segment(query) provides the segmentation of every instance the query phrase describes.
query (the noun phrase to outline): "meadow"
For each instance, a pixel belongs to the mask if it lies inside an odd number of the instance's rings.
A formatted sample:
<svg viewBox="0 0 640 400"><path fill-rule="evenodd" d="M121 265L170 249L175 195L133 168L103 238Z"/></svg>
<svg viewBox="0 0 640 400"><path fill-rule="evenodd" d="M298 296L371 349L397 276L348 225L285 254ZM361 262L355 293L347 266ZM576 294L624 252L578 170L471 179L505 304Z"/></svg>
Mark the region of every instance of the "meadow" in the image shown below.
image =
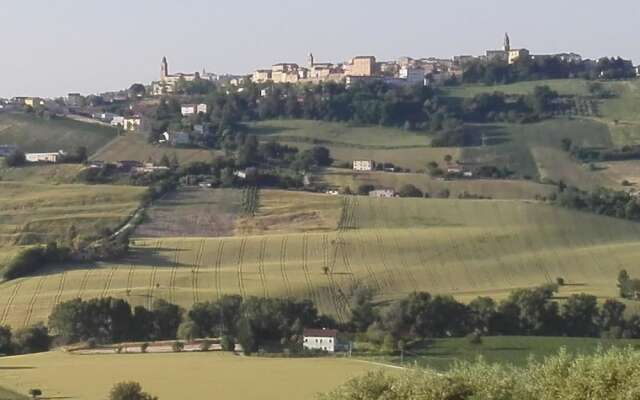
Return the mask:
<svg viewBox="0 0 640 400"><path fill-rule="evenodd" d="M254 399L275 400L284 398L299 399L313 399L317 393L330 390L351 378L381 367L357 360L327 358L311 359L283 359L244 357L221 352L198 353L106 355L73 355L59 351L46 353L2 358L1 381L3 386L18 393L27 393L29 389L36 387L42 390L45 398L71 398L87 400L99 400L107 398L109 391L114 384L123 381L139 381L145 390L161 399L197 400L211 396L223 399L246 400ZM246 377L251 377L249 385Z"/></svg>
<svg viewBox="0 0 640 400"><path fill-rule="evenodd" d="M564 348L569 354L576 355L594 354L601 349L605 350L612 347L624 348L629 347L640 348L640 339L611 339L589 338L547 337L497 336L499 337L483 337L480 344L472 344L465 338L453 338L429 340L413 348L405 354L401 364L400 355L371 357L364 359L398 365L427 367L445 371L458 362L474 362L480 357L490 363L506 364L518 367L525 367L531 359L541 361L546 357L556 355L560 348Z"/></svg>
<svg viewBox="0 0 640 400"><path fill-rule="evenodd" d="M86 146L90 155L117 136L117 132L114 128L80 122L64 118L50 120L37 117L33 115L18 113L0 113L0 144L12 144L17 145L25 152L52 152L60 150L71 151L78 146Z"/></svg>
<svg viewBox="0 0 640 400"><path fill-rule="evenodd" d="M501 92L506 94L521 95L531 94L536 86L548 86L562 95L576 95L585 96L589 94L588 87L588 81L577 79L557 79L555 80L548 80L526 81L509 84L497 85L468 84L457 86L448 87L444 89L446 95L453 97L459 97L466 98L475 96L482 93L486 93Z"/></svg>
<svg viewBox="0 0 640 400"><path fill-rule="evenodd" d="M429 146L431 141L431 136L422 132L407 131L396 128L371 125L362 125L309 120L288 120L282 119L256 122L250 125L250 133L257 135L263 140L272 138L281 141L301 142L340 145L361 148L371 148L384 149L408 147Z"/></svg>
<svg viewBox="0 0 640 400"><path fill-rule="evenodd" d="M138 133L128 133L128 134L120 136L107 144L90 157L91 160L98 160L108 162L114 162L122 160L134 160L142 162L149 162L159 163L163 156L172 157L175 155L180 163L186 163L198 161L211 161L215 155L223 154L222 152L214 150L193 148L176 148L148 143L145 135Z"/></svg>
<svg viewBox="0 0 640 400"><path fill-rule="evenodd" d="M339 188L350 187L352 191L356 191L360 185L372 185L378 188L392 188L397 190L406 184L411 184L417 187L422 191L435 197L444 190L448 190L451 198L456 198L464 193L478 195L488 198L499 199L533 199L539 196L547 196L556 190L555 186L541 184L531 181L522 180L478 179L466 179L446 180L431 178L427 173L393 173L376 171L370 172L360 172L356 173L350 170L340 169L329 169L319 176L319 181L333 187Z"/></svg>
<svg viewBox="0 0 640 400"><path fill-rule="evenodd" d="M139 205L144 188L121 186L95 186L62 184L58 185L27 182L18 182L0 181L0 266L19 250L19 245L28 245L46 243L51 240L65 239L72 225L78 236L95 237L105 228L113 229L120 225Z"/></svg>
<svg viewBox="0 0 640 400"><path fill-rule="evenodd" d="M640 268L635 261L640 254L640 227L636 223L568 210L530 201L499 200L384 199L312 195L265 190L260 193L261 204L255 218L288 221L261 229L259 224L246 225L246 217L236 219L234 232L245 232L235 236L134 238L132 256L115 263L81 263L63 270L52 270L42 276L19 279L0 285L0 322L19 327L46 319L54 304L77 297L87 298L110 296L125 298L134 305L151 306L155 298L163 298L189 308L193 303L217 298L226 294L239 294L243 296L293 297L313 299L321 311L344 321L349 316L348 293L355 284L365 284L374 290L377 300L382 302L399 298L417 290L453 295L464 302L481 295L504 299L512 289L536 286L563 278L567 284L560 288L559 296L585 292L604 298L617 297L616 278L619 270L625 268L633 276L640 275ZM303 215L325 199L328 203L314 218L325 223L319 227L310 219L292 219L298 223L290 224L292 215Z"/></svg>

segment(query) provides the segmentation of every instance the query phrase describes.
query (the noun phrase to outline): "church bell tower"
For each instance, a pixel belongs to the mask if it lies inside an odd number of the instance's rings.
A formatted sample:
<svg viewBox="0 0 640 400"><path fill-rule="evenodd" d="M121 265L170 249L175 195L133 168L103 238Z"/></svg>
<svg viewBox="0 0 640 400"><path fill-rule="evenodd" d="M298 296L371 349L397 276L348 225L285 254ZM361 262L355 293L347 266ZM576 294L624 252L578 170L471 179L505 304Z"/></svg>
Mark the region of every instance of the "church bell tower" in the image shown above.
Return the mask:
<svg viewBox="0 0 640 400"><path fill-rule="evenodd" d="M163 57L161 64L161 80L163 81L167 78L169 74L168 63L166 57Z"/></svg>

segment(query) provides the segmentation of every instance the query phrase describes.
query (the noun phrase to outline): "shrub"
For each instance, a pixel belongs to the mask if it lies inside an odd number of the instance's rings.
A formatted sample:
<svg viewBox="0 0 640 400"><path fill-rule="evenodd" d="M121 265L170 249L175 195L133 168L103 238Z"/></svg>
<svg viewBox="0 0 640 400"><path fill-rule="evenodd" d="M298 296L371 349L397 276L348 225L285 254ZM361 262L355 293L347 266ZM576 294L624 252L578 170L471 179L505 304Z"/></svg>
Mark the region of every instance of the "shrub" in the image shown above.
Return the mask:
<svg viewBox="0 0 640 400"><path fill-rule="evenodd" d="M147 342L141 344L140 349L142 353L146 353L148 349L149 345L149 343L145 343Z"/></svg>
<svg viewBox="0 0 640 400"><path fill-rule="evenodd" d="M468 343L474 345L478 345L482 344L482 336L480 332L476 331L467 335L467 339Z"/></svg>
<svg viewBox="0 0 640 400"><path fill-rule="evenodd" d="M235 351L235 341L233 337L228 335L224 335L221 339L221 347L223 351Z"/></svg>
<svg viewBox="0 0 640 400"><path fill-rule="evenodd" d="M182 352L184 349L184 343L179 341L175 341L172 345L172 350L175 352Z"/></svg>

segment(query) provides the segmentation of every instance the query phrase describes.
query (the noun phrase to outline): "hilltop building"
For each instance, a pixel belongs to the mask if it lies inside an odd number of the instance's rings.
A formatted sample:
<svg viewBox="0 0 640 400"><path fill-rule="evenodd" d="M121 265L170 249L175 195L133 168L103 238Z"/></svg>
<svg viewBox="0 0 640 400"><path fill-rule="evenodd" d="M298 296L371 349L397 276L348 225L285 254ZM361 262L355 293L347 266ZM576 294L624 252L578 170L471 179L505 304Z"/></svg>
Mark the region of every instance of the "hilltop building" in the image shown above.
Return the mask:
<svg viewBox="0 0 640 400"><path fill-rule="evenodd" d="M213 73L208 73L204 68L202 73L198 72L190 73L178 73L170 74L169 65L166 57L163 57L161 63L160 80L158 81L152 82L152 94L155 96L160 96L164 94L170 94L176 92L176 87L179 82L191 82L199 79L217 82L225 78Z"/></svg>

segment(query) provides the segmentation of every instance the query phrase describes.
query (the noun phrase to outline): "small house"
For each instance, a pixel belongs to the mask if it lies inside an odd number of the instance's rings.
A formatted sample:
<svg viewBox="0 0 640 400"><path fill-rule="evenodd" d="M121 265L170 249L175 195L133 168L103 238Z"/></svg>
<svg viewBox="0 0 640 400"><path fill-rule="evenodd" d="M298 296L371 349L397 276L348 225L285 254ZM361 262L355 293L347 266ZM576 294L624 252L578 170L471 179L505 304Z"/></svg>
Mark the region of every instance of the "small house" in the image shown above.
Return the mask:
<svg viewBox="0 0 640 400"><path fill-rule="evenodd" d="M375 162L371 160L354 160L353 163L353 170L356 171L372 171L375 167Z"/></svg>
<svg viewBox="0 0 640 400"><path fill-rule="evenodd" d="M125 117L124 120L123 126L124 130L133 132L139 130L142 124L142 120L140 116L137 115L129 117Z"/></svg>
<svg viewBox="0 0 640 400"><path fill-rule="evenodd" d="M47 153L26 153L25 158L27 162L36 163L56 163L66 154L62 151L57 152Z"/></svg>
<svg viewBox="0 0 640 400"><path fill-rule="evenodd" d="M333 353L336 349L337 335L337 330L331 329L303 329L303 348L309 350L319 350Z"/></svg>
<svg viewBox="0 0 640 400"><path fill-rule="evenodd" d="M395 197L396 194L394 189L377 189L369 192L369 196L371 197L386 198L390 198Z"/></svg>
<svg viewBox="0 0 640 400"><path fill-rule="evenodd" d="M181 106L181 114L184 116L193 115L197 113L197 106L194 104L186 104Z"/></svg>

